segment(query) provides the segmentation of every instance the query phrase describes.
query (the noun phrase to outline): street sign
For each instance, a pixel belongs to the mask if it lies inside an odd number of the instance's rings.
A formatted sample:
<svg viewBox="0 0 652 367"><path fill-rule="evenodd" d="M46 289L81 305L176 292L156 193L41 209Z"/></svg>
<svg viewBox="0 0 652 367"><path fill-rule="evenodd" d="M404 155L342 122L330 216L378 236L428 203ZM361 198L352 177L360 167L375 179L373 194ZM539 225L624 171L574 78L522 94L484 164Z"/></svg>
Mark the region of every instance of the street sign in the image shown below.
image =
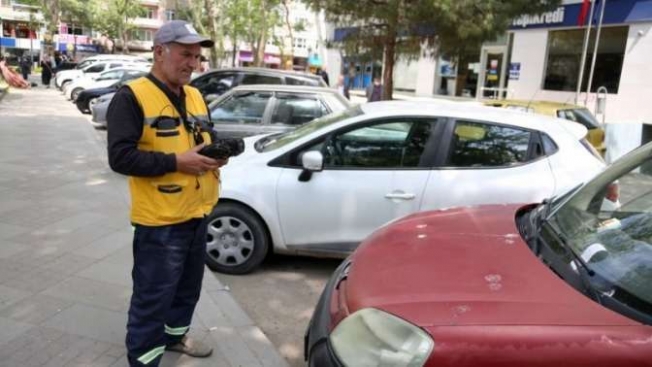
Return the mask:
<svg viewBox="0 0 652 367"><path fill-rule="evenodd" d="M519 61L518 63L514 62L515 63L510 63L509 68L509 79L512 80L518 80L520 77L521 64Z"/></svg>

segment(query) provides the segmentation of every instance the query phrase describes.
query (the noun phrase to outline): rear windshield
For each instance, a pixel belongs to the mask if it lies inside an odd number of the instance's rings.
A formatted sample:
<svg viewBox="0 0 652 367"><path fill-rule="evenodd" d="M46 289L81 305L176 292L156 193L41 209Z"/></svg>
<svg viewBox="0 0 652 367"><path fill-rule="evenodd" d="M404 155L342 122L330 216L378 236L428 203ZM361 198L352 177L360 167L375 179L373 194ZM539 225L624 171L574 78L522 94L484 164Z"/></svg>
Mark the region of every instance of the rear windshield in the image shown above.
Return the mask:
<svg viewBox="0 0 652 367"><path fill-rule="evenodd" d="M589 110L585 108L577 108L575 109L566 109L557 111L557 116L560 118L565 119L576 122L581 124L590 130L601 127L599 123Z"/></svg>
<svg viewBox="0 0 652 367"><path fill-rule="evenodd" d="M292 77L286 77L286 83L289 85L295 85L316 86L323 86L320 82L320 78L314 78Z"/></svg>

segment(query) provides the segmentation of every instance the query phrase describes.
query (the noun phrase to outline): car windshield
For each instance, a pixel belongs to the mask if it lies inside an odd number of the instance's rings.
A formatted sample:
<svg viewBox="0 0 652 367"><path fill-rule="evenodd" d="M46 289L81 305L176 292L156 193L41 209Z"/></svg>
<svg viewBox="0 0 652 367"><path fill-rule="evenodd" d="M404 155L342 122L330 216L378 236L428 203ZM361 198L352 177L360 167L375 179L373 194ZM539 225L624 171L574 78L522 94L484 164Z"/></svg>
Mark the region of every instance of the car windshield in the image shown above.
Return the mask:
<svg viewBox="0 0 652 367"><path fill-rule="evenodd" d="M565 241L569 247L586 265L591 274L591 282L604 295L650 318L652 307L652 155L652 144L648 144L613 164L604 172L578 190L575 194L563 199L550 218L549 222Z"/></svg>
<svg viewBox="0 0 652 367"><path fill-rule="evenodd" d="M269 136L263 138L257 142L256 147L257 151L264 152L274 150L284 146L304 137L313 132L325 127L339 122L346 119L363 114L362 110L359 106L355 106L343 111L337 113L333 113L317 119L313 120L294 129L281 134Z"/></svg>
<svg viewBox="0 0 652 367"><path fill-rule="evenodd" d="M587 108L576 108L574 109L565 109L557 111L557 117L580 123L584 126L589 130L594 129L600 127L600 124Z"/></svg>

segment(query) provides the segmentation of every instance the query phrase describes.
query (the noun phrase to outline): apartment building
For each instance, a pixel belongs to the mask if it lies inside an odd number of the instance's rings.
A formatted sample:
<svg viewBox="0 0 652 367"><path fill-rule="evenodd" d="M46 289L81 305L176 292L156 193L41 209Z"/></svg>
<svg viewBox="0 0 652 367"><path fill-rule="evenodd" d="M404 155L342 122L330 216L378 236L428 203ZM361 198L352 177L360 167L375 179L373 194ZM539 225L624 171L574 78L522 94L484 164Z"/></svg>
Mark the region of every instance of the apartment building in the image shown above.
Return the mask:
<svg viewBox="0 0 652 367"><path fill-rule="evenodd" d="M25 55L38 55L41 48L41 43L39 40L40 28L43 18L37 7L27 6L13 0L0 0L0 55L6 57L11 61Z"/></svg>

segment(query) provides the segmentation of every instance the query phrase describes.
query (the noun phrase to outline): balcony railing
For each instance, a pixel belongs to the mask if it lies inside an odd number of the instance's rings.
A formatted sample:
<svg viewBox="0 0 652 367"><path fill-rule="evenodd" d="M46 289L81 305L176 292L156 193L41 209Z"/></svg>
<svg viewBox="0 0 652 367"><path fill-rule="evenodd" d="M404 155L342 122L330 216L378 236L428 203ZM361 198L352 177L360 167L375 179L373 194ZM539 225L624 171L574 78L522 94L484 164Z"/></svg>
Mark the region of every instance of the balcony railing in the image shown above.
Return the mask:
<svg viewBox="0 0 652 367"><path fill-rule="evenodd" d="M135 26L139 27L152 28L157 29L161 27L163 23L163 21L157 18L156 19L146 18L135 18L132 22Z"/></svg>

